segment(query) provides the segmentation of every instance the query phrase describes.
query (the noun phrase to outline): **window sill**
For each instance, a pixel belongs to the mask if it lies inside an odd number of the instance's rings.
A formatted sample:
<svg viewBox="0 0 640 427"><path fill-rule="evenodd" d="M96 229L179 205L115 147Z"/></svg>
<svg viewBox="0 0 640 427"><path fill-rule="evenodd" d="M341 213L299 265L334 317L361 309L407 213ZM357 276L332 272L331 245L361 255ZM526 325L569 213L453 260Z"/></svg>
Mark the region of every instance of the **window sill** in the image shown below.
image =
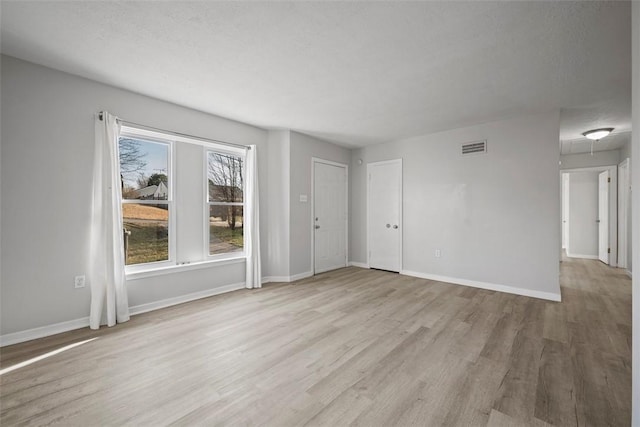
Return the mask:
<svg viewBox="0 0 640 427"><path fill-rule="evenodd" d="M127 281L135 280L162 275L201 269L221 266L241 263L245 262L246 258L244 255L240 257L228 258L216 260L210 260L177 265L166 266L153 268L146 270L138 270L133 272L129 272L125 274Z"/></svg>

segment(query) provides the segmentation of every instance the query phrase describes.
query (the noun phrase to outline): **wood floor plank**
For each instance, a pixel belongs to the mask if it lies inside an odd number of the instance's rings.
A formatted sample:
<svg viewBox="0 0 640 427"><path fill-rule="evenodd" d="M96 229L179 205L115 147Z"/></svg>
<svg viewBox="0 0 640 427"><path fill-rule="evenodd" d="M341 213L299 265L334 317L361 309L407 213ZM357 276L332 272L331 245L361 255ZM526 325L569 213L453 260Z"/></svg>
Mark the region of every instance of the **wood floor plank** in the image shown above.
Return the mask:
<svg viewBox="0 0 640 427"><path fill-rule="evenodd" d="M552 425L577 425L576 412L576 405L570 355L569 344L564 343L544 338L541 356L536 393L536 399L534 416Z"/></svg>
<svg viewBox="0 0 640 427"><path fill-rule="evenodd" d="M308 426L343 425L389 426L394 425L506 426L629 425L631 408L631 288L628 276L597 261L565 259L561 266L562 303L553 302L353 267L333 271L291 283L271 284L257 290L242 290L135 316L127 323L98 331L78 330L0 349L0 367L4 368L84 340L93 340L0 376L0 425L117 425L146 426L177 425L223 425Z"/></svg>
<svg viewBox="0 0 640 427"><path fill-rule="evenodd" d="M524 318L514 340L509 361L509 368L501 384L493 409L519 419L528 419L534 416L535 400L526 398L535 396L541 355L543 346L542 340L538 338L542 336L542 324L544 305L541 301L532 299L526 303L527 307Z"/></svg>

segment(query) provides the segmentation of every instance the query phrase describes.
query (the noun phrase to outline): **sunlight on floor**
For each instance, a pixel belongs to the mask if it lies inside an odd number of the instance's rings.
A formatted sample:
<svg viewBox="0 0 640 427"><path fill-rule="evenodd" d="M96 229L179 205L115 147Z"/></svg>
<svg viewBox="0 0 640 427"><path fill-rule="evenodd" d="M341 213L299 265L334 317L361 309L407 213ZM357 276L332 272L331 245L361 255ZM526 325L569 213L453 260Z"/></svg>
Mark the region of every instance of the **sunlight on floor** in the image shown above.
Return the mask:
<svg viewBox="0 0 640 427"><path fill-rule="evenodd" d="M58 354L71 349L77 347L81 345L98 339L97 337L86 340L78 342L61 348L44 354L8 367L4 369L0 370L0 375L8 373L23 367L30 365L39 361Z"/></svg>

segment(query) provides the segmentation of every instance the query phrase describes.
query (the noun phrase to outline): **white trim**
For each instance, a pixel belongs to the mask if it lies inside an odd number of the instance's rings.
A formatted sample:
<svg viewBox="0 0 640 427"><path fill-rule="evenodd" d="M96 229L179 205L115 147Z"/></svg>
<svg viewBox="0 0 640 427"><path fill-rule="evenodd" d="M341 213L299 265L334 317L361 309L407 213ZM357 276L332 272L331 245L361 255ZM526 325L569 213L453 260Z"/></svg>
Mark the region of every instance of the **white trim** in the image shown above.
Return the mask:
<svg viewBox="0 0 640 427"><path fill-rule="evenodd" d="M349 266L352 266L360 268L368 269L370 268L368 264L366 263L351 261L349 262Z"/></svg>
<svg viewBox="0 0 640 427"><path fill-rule="evenodd" d="M615 168L618 166L615 164L612 165L607 165L588 167L578 168L564 169L560 169L560 173L585 172L602 172L607 170L611 170L611 168Z"/></svg>
<svg viewBox="0 0 640 427"><path fill-rule="evenodd" d="M394 164L399 163L401 172L400 177L399 220L400 233L399 236L399 268L401 273L403 266L403 236L404 232L403 215L403 195L404 173L403 158L396 159L367 163L366 174L366 249L367 265L370 266L370 231L369 227L370 219L370 196L370 167L388 164Z"/></svg>
<svg viewBox="0 0 640 427"><path fill-rule="evenodd" d="M616 265L621 268L627 268L628 264L628 230L629 220L628 216L630 201L630 158L625 158L618 166L618 183L617 187L618 203L618 214L617 221L618 241L617 261Z"/></svg>
<svg viewBox="0 0 640 427"><path fill-rule="evenodd" d="M560 294L539 291L498 284L458 278L437 275L406 270L402 270L399 274L415 277L442 282L479 288L488 290L501 292L519 295L553 301L560 302L562 298Z"/></svg>
<svg viewBox="0 0 640 427"><path fill-rule="evenodd" d="M237 257L222 259L197 262L186 264L172 265L141 271L127 273L126 278L127 282L140 279L162 275L213 267L217 267L244 262L247 258L243 255Z"/></svg>
<svg viewBox="0 0 640 427"><path fill-rule="evenodd" d="M273 283L283 283L290 282L290 280L289 276L266 276L262 278L262 284Z"/></svg>
<svg viewBox="0 0 640 427"><path fill-rule="evenodd" d="M7 334L0 336L0 347L7 346L48 336L54 335L73 330L83 328L89 326L89 316L77 319L71 320L26 330Z"/></svg>
<svg viewBox="0 0 640 427"><path fill-rule="evenodd" d="M348 263L344 264L334 265L327 268L319 271L317 269L314 273L314 275L323 273L339 269L348 267Z"/></svg>
<svg viewBox="0 0 640 427"><path fill-rule="evenodd" d="M632 278L632 272L629 270L625 270L626 275L630 278Z"/></svg>
<svg viewBox="0 0 640 427"><path fill-rule="evenodd" d="M567 252L567 256L571 258L591 259L595 260L599 260L599 256L597 255L596 255L576 254Z"/></svg>
<svg viewBox="0 0 640 427"><path fill-rule="evenodd" d="M311 162L312 166L311 171L311 187L310 191L311 215L311 271L312 275L316 273L315 264L315 163L321 163L346 169L345 170L345 243L345 262L344 267L348 266L349 244L349 168L348 164L344 164L336 162L315 157L311 157ZM342 268L342 266L336 268Z"/></svg>
<svg viewBox="0 0 640 427"><path fill-rule="evenodd" d="M314 276L313 272L309 271L308 272L300 273L295 275L289 276L266 276L261 279L263 284L276 282L283 283L288 283Z"/></svg>
<svg viewBox="0 0 640 427"><path fill-rule="evenodd" d="M306 278L311 277L314 275L312 271L307 271L309 272L305 272L290 276L289 278L290 280L289 281L291 282L299 280Z"/></svg>
<svg viewBox="0 0 640 427"><path fill-rule="evenodd" d="M89 326L89 316L77 319L71 320L17 332L3 335L0 336L0 347L7 346L50 336L78 329L81 329ZM184 295L130 307L130 315L135 315L191 301L241 289L245 289L245 282L222 286L207 290Z"/></svg>
<svg viewBox="0 0 640 427"><path fill-rule="evenodd" d="M245 282L230 284L206 290L170 298L148 303L130 307L130 314L135 315L144 313L192 301L241 289L245 289Z"/></svg>

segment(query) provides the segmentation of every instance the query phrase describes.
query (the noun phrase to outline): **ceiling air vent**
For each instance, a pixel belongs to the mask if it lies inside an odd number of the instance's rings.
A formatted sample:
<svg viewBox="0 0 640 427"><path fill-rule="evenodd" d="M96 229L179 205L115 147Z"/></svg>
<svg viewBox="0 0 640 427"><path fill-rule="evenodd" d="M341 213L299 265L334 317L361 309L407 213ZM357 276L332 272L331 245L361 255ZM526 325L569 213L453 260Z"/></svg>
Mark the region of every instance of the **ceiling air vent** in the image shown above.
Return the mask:
<svg viewBox="0 0 640 427"><path fill-rule="evenodd" d="M461 149L461 154L463 155L482 154L487 152L487 143L486 139L481 141L476 141L462 144Z"/></svg>

